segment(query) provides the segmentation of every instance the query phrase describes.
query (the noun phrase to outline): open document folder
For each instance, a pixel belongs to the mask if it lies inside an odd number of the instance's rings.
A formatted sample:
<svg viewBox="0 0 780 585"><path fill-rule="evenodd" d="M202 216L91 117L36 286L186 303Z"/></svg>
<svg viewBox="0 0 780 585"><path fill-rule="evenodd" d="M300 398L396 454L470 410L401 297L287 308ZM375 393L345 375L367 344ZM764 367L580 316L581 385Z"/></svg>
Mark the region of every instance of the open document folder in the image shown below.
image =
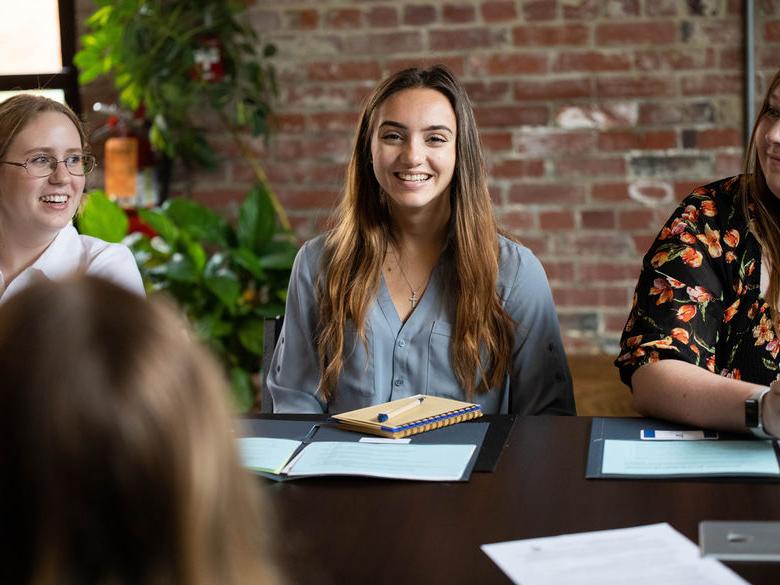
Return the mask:
<svg viewBox="0 0 780 585"><path fill-rule="evenodd" d="M307 421L279 420L254 421L253 434L262 435L237 439L243 465L259 474L278 481L313 476L344 475L427 481L468 481L487 430L488 424L473 424L448 427L427 434L424 441L407 439L395 440L370 437Z"/></svg>
<svg viewBox="0 0 780 585"><path fill-rule="evenodd" d="M755 477L780 479L780 467L777 456L775 442L732 433L716 433L694 429L673 423L643 418L593 418L586 471L586 478L617 478L730 477Z"/></svg>

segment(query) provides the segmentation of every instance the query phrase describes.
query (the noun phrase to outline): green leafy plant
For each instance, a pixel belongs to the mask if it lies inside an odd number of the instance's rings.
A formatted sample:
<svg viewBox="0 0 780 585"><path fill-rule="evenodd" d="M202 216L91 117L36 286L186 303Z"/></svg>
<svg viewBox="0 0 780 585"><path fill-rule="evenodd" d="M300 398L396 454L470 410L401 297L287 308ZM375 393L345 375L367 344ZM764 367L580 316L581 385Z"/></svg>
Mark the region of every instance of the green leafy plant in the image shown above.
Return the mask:
<svg viewBox="0 0 780 585"><path fill-rule="evenodd" d="M140 219L157 234L152 236L138 232L128 234L129 222L126 213L100 191L91 192L78 222L79 232L115 242L123 240L132 249L149 293L165 292L174 298L186 313L200 338L210 345L224 364L230 378L236 404L243 411L250 409L254 403L258 388L253 379L259 370L263 348L263 318L283 314L290 271L298 247L278 229L273 207L267 190L258 184L249 193L240 208L237 222L234 227L218 214L191 200L176 198L169 200L159 208L138 210Z"/></svg>
<svg viewBox="0 0 780 585"><path fill-rule="evenodd" d="M150 126L150 141L155 150L192 167L214 167L217 156L208 140L204 121L211 117L227 131L265 189L282 227L289 231L290 225L283 207L268 186L266 175L247 139L247 134L267 137L276 85L274 70L268 59L276 52L272 44L261 45L246 13L247 2L234 0L94 0L98 8L86 22L89 32L81 37L82 48L73 59L80 69L79 82L84 86L102 75L112 74L121 105L134 112L142 108Z"/></svg>

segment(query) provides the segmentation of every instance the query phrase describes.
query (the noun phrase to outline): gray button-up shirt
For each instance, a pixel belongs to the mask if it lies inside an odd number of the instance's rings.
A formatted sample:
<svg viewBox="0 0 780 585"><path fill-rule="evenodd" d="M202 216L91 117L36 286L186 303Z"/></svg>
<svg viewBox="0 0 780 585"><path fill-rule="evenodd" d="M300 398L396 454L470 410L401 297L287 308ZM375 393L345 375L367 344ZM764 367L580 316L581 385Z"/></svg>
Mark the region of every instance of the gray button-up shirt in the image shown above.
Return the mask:
<svg viewBox="0 0 780 585"><path fill-rule="evenodd" d="M326 403L318 392L319 366L315 343L319 312L316 296L316 283L325 239L323 235L305 243L298 254L292 270L283 327L275 349L267 382L275 413L338 413L419 394L435 395L462 400L467 398L454 373L450 352L455 311L454 301L445 286L441 264L434 268L424 295L405 323L400 321L383 278L380 283L377 297L367 311L366 324L367 348L362 342L353 323L346 325L343 367L332 399ZM504 307L516 324L515 338L510 370L502 387L472 397L486 413L549 414L575 414L571 380L561 341L559 325L545 273L540 263L530 250L504 237L499 237L500 260L497 290Z"/></svg>

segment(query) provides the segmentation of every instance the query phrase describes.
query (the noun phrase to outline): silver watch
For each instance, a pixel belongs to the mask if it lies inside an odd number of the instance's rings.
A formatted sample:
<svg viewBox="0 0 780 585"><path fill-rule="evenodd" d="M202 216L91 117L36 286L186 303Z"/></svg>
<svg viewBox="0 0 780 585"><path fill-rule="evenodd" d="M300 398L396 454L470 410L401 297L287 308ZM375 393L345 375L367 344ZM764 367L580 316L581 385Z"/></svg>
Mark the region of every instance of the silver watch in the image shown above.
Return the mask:
<svg viewBox="0 0 780 585"><path fill-rule="evenodd" d="M774 439L774 436L766 432L763 426L763 413L762 404L764 396L771 390L768 386L755 391L745 402L745 424L748 430L755 436L764 439Z"/></svg>

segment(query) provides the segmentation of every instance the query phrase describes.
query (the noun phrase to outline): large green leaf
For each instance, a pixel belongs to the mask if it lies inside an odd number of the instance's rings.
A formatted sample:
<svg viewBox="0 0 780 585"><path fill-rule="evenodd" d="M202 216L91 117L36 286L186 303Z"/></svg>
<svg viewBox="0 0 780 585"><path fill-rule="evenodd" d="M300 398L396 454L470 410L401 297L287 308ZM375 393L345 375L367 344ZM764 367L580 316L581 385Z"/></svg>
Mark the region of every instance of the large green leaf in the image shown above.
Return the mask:
<svg viewBox="0 0 780 585"><path fill-rule="evenodd" d="M233 400L238 411L242 413L247 411L253 406L255 398L255 389L250 375L248 371L239 367L232 367L229 373L231 384Z"/></svg>
<svg viewBox="0 0 780 585"><path fill-rule="evenodd" d="M238 336L241 343L245 349L259 357L263 352L263 321L260 319L248 319L241 323L238 332Z"/></svg>
<svg viewBox="0 0 780 585"><path fill-rule="evenodd" d="M227 224L225 219L206 207L193 201L181 198L175 198L167 201L162 208L165 214L182 230L186 232L195 240L216 244L224 244L226 240Z"/></svg>
<svg viewBox="0 0 780 585"><path fill-rule="evenodd" d="M204 284L220 301L231 313L235 311L236 305L241 293L241 285L235 274L228 271L222 271L219 276L204 277Z"/></svg>
<svg viewBox="0 0 780 585"><path fill-rule="evenodd" d="M179 231L175 224L161 211L154 209L149 210L141 208L138 212L141 219L148 225L163 239L171 246L175 245L179 238Z"/></svg>
<svg viewBox="0 0 780 585"><path fill-rule="evenodd" d="M115 203L109 200L103 191L95 190L88 195L82 212L78 219L78 226L80 233L98 238L110 242L120 242L128 233L129 221L124 211Z"/></svg>
<svg viewBox="0 0 780 585"><path fill-rule="evenodd" d="M260 255L266 245L273 237L275 230L275 211L266 186L260 182L252 187L240 209L237 230L239 245Z"/></svg>

